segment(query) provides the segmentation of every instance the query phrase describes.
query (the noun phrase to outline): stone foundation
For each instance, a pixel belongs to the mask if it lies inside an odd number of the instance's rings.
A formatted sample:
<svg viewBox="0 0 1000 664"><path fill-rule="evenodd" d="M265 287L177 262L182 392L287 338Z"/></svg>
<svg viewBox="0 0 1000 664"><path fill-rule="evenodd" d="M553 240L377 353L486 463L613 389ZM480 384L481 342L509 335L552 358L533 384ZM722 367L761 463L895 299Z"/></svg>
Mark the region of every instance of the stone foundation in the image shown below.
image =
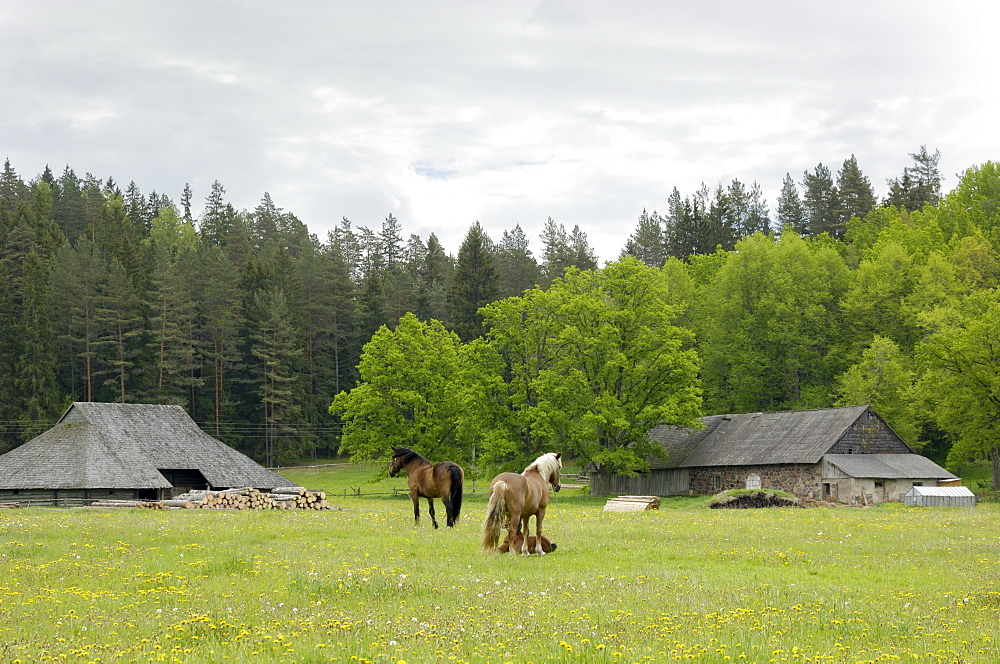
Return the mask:
<svg viewBox="0 0 1000 664"><path fill-rule="evenodd" d="M689 469L690 477L690 492L699 495L712 495L725 490L755 488L786 491L800 498L822 499L822 481L818 464L782 464L778 465L703 467ZM748 486L748 478L755 474L760 480L759 486Z"/></svg>

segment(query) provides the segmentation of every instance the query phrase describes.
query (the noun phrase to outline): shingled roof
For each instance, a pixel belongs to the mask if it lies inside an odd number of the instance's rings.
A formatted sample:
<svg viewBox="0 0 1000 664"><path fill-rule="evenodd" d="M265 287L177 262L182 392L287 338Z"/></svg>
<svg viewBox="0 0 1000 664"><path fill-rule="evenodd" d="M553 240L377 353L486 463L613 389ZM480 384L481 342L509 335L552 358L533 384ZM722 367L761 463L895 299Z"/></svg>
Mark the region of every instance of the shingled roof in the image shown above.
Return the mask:
<svg viewBox="0 0 1000 664"><path fill-rule="evenodd" d="M958 477L927 458L917 454L831 454L824 457L825 461L829 462L851 477L862 478L897 479L907 479L911 478L956 480Z"/></svg>
<svg viewBox="0 0 1000 664"><path fill-rule="evenodd" d="M202 431L180 406L78 402L72 404L52 429L0 457L0 489L147 489L168 488L172 485L158 470L198 470L214 488L251 487L269 489L290 484L287 480L261 466L248 457Z"/></svg>
<svg viewBox="0 0 1000 664"><path fill-rule="evenodd" d="M652 468L661 468L787 464L813 464L818 462L869 408L863 405L850 407L815 410L718 415L701 418L705 428L700 430L663 426L654 428L649 434L651 439L662 443L669 456L667 463L652 464Z"/></svg>

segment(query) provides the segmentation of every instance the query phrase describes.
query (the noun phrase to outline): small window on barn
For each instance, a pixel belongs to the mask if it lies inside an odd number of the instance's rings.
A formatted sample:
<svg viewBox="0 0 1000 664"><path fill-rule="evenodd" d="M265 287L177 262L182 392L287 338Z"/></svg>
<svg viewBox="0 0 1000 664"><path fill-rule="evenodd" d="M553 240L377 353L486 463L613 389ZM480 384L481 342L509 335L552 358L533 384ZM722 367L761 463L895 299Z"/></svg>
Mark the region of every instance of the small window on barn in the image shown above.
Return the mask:
<svg viewBox="0 0 1000 664"><path fill-rule="evenodd" d="M878 488L884 488L884 482L876 481L875 483L875 487Z"/></svg>
<svg viewBox="0 0 1000 664"><path fill-rule="evenodd" d="M912 486L923 486L923 482L914 482L913 481Z"/></svg>
<svg viewBox="0 0 1000 664"><path fill-rule="evenodd" d="M18 489L14 489L12 493L14 494L12 495L17 495L19 494L19 490Z"/></svg>
<svg viewBox="0 0 1000 664"><path fill-rule="evenodd" d="M761 480L760 475L752 474L746 477L746 489L761 489Z"/></svg>
<svg viewBox="0 0 1000 664"><path fill-rule="evenodd" d="M721 490L722 486L722 476L720 475L715 475L714 478L715 490L717 491Z"/></svg>

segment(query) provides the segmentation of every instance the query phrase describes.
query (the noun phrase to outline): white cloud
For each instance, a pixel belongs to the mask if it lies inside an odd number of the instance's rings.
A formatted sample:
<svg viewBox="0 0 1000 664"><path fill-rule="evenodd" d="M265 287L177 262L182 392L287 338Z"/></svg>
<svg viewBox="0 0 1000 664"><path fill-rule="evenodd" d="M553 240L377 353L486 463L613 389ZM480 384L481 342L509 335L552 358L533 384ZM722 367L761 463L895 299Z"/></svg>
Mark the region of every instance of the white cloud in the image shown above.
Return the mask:
<svg viewBox="0 0 1000 664"><path fill-rule="evenodd" d="M251 209L268 190L278 205L294 213L321 236L344 215L361 225L378 226L391 211L407 233L435 233L455 252L470 223L478 219L495 238L519 222L534 243L547 216L587 232L603 258L615 258L643 208L662 208L674 185L688 195L704 180L710 187L733 178L759 182L773 201L786 171L796 179L821 161L834 170L853 152L877 188L899 173L922 143L941 150L945 175L998 156L993 40L998 10L986 2L815 3L710 1L705 3L522 1L501 4L380 2L358 3L177 2L163 5L63 2L15 3L0 11L0 88L5 92L0 138L18 172L31 177L47 164L128 180L177 197L186 181L201 198L219 178L235 205Z"/></svg>

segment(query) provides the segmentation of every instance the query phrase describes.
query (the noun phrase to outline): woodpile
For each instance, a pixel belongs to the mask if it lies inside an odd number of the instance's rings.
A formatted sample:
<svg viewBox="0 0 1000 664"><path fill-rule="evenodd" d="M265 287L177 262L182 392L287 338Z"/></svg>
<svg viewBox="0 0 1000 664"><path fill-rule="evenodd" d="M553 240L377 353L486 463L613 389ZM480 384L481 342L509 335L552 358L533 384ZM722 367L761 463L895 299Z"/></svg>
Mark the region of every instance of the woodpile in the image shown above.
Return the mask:
<svg viewBox="0 0 1000 664"><path fill-rule="evenodd" d="M283 487L273 489L269 492L262 492L254 488L232 489L216 491L205 490L189 491L170 500L159 501L164 507L178 509L228 509L235 510L300 509L327 510L332 509L324 491L311 491L301 487Z"/></svg>
<svg viewBox="0 0 1000 664"><path fill-rule="evenodd" d="M16 502L0 502L0 509L16 509L21 507L20 503Z"/></svg>
<svg viewBox="0 0 1000 664"><path fill-rule="evenodd" d="M624 495L609 499L604 507L604 511L609 512L630 512L650 510L659 508L661 503L659 498L655 496L636 496Z"/></svg>

